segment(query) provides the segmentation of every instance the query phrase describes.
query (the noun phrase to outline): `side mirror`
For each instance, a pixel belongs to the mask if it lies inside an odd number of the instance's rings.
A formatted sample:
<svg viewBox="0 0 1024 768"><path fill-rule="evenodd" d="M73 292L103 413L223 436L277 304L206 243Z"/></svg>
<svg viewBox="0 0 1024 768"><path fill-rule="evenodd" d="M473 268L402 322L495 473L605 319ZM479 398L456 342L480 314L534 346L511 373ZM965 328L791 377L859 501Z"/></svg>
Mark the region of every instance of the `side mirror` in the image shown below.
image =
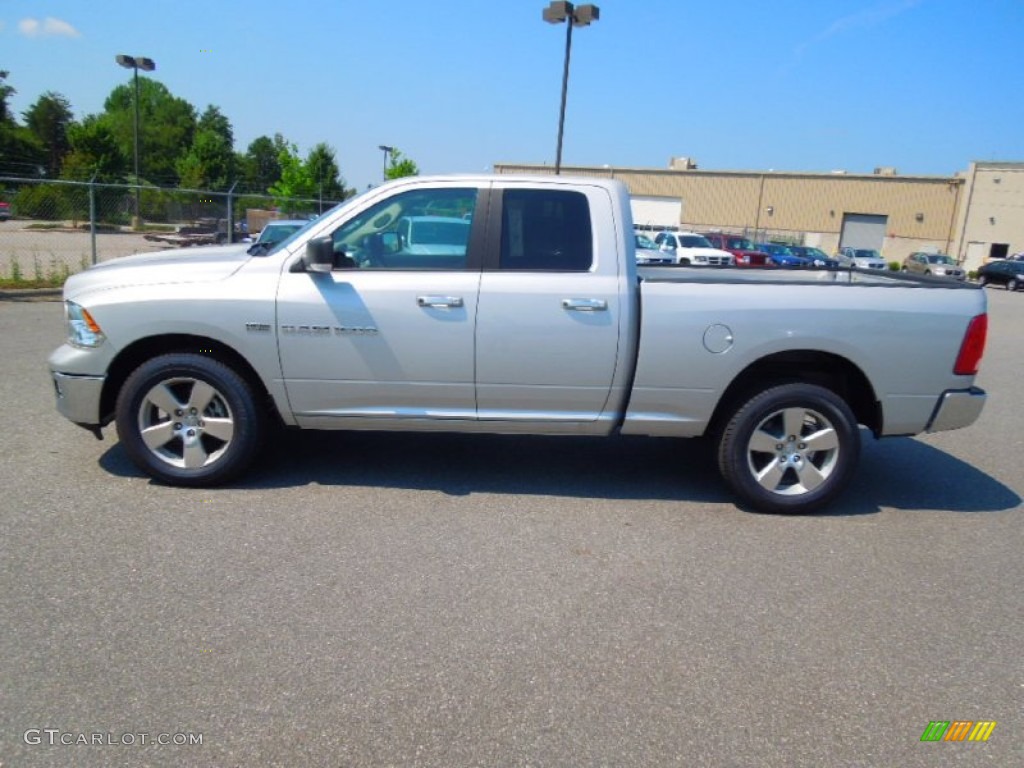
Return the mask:
<svg viewBox="0 0 1024 768"><path fill-rule="evenodd" d="M326 273L331 272L334 266L334 254L333 239L329 236L312 239L307 242L305 253L302 259L302 263L306 270L311 272Z"/></svg>

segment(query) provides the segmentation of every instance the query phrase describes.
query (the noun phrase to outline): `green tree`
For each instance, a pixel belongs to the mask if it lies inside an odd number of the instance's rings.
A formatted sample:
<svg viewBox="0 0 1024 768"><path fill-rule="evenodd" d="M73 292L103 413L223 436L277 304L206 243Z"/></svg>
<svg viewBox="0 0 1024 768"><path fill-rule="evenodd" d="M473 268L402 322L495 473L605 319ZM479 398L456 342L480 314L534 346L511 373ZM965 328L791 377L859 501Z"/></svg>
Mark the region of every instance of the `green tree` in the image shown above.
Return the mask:
<svg viewBox="0 0 1024 768"><path fill-rule="evenodd" d="M227 145L233 148L234 143L233 130L230 122L228 118L222 114L219 108L213 105L208 105L206 109L200 117L196 126L197 130L212 130L223 138Z"/></svg>
<svg viewBox="0 0 1024 768"><path fill-rule="evenodd" d="M296 202L293 198L304 198L311 199L316 197L318 192L318 181L312 177L309 165L303 162L298 153L298 147L294 144L288 144L281 149L278 156L278 161L281 168L281 179L269 187L268 192L275 197L278 206L288 212L292 212L299 208L304 206Z"/></svg>
<svg viewBox="0 0 1024 768"><path fill-rule="evenodd" d="M386 179L390 180L410 176L415 176L419 174L419 169L415 162L410 159L403 156L399 149L394 148L390 154L390 163L385 174Z"/></svg>
<svg viewBox="0 0 1024 768"><path fill-rule="evenodd" d="M10 110L8 99L17 91L5 82L8 76L8 71L0 71L0 174L35 177L45 174L45 152L30 130L18 124Z"/></svg>
<svg viewBox="0 0 1024 768"><path fill-rule="evenodd" d="M191 148L196 128L196 115L194 107L185 100L174 96L161 82L145 77L139 77L139 92L140 175L153 183L175 185L180 181L176 161ZM108 123L122 155L133 164L134 152L134 83L128 83L115 87L103 104Z"/></svg>
<svg viewBox="0 0 1024 768"><path fill-rule="evenodd" d="M11 124L15 123L13 117L10 113L8 102L9 97L16 93L15 89L5 82L9 75L9 72L5 70L0 70L0 124L6 123Z"/></svg>
<svg viewBox="0 0 1024 768"><path fill-rule="evenodd" d="M49 91L40 96L37 100L23 115L27 127L45 153L48 176L59 177L64 158L70 150L70 141L68 137L68 128L73 120L71 106L67 99L58 93Z"/></svg>
<svg viewBox="0 0 1024 768"><path fill-rule="evenodd" d="M251 142L244 156L241 167L244 187L248 191L266 192L270 186L278 182L281 177L281 166L278 158L281 148L275 144L275 140L267 136L260 136Z"/></svg>
<svg viewBox="0 0 1024 768"><path fill-rule="evenodd" d="M321 200L331 200L338 201L342 200L347 196L344 184L336 160L334 148L322 141L312 148L307 156L306 163L311 177L316 181L318 195Z"/></svg>
<svg viewBox="0 0 1024 768"><path fill-rule="evenodd" d="M129 163L121 151L107 118L99 115L89 115L79 123L73 123L68 126L68 136L70 151L63 161L62 176L67 179L85 181L92 179L94 175L99 182L121 182L129 170Z"/></svg>
<svg viewBox="0 0 1024 768"><path fill-rule="evenodd" d="M192 146L175 164L182 186L195 189L222 189L227 187L234 176L234 154L224 135L210 128L201 128L196 131Z"/></svg>

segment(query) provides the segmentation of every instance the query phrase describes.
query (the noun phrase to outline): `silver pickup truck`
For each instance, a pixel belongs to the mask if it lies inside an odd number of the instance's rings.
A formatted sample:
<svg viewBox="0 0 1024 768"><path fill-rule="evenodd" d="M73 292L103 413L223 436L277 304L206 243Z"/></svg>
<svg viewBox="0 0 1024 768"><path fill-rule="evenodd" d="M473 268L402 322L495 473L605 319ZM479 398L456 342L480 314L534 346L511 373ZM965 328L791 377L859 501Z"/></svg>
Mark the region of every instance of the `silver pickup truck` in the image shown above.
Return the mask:
<svg viewBox="0 0 1024 768"><path fill-rule="evenodd" d="M638 275L628 192L619 181L560 177L478 176L403 179L376 188L326 213L265 254L231 246L137 255L100 264L68 279L64 291L68 340L49 359L60 413L97 434L113 420L125 451L142 470L166 483L201 487L225 482L247 469L274 424L310 429L413 430L574 435L710 436L724 480L749 508L794 514L822 507L848 484L858 460L861 424L878 437L962 428L977 420L986 394L972 385L986 343L986 294L972 287L905 276L859 272L652 268ZM409 243L410 221L433 238L429 248Z"/></svg>

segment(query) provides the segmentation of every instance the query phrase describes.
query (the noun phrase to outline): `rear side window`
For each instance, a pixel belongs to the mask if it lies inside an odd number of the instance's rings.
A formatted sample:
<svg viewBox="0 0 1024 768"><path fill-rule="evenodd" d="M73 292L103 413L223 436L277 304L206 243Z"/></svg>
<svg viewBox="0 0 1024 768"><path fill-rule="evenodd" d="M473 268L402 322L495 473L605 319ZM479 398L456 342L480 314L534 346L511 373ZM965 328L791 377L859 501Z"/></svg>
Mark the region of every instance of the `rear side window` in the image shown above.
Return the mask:
<svg viewBox="0 0 1024 768"><path fill-rule="evenodd" d="M558 190L506 190L503 195L500 270L552 271L586 271L591 268L593 259L593 243L590 213L586 196L582 192Z"/></svg>

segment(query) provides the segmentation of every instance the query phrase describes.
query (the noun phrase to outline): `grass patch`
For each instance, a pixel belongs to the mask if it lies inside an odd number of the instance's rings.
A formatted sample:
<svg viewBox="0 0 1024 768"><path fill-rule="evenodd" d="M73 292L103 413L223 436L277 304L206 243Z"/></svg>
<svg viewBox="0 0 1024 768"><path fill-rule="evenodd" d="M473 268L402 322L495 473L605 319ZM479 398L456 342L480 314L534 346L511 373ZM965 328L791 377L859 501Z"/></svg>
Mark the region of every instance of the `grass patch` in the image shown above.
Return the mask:
<svg viewBox="0 0 1024 768"><path fill-rule="evenodd" d="M58 260L52 253L48 264L44 265L38 255L33 256L32 263L32 276L28 277L24 272L19 259L15 257L10 263L10 273L6 275L0 274L0 289L7 290L61 288L72 272L67 263ZM80 261L80 269L85 269L88 265L84 254Z"/></svg>
<svg viewBox="0 0 1024 768"><path fill-rule="evenodd" d="M16 280L8 277L0 277L0 290L16 290L33 289L62 288L64 283L64 279L55 277L51 278L31 279L20 279Z"/></svg>

